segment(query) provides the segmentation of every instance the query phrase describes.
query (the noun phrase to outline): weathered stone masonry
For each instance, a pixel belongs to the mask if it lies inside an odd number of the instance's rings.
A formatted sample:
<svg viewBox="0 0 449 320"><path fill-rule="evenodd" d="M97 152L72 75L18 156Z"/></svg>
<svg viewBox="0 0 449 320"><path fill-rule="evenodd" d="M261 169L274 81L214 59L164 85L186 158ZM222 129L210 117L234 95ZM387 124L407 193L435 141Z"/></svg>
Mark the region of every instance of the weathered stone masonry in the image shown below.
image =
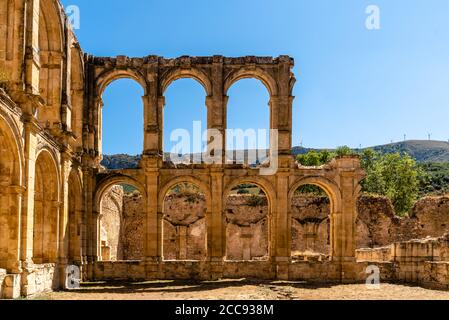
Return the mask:
<svg viewBox="0 0 449 320"><path fill-rule="evenodd" d="M9 0L0 2L0 70L4 70L9 80L0 82L0 276L3 297L26 296L64 286L66 265L76 264L81 267L83 279L119 279L190 278L213 279L224 277L243 277L340 281L356 281L363 276L363 265L356 263L356 204L363 175L357 158L340 158L321 168L304 168L295 163L291 154L292 140L292 92L295 80L291 70L294 61L288 56L227 58L222 56L167 59L158 56L102 58L84 54L68 23L61 4L56 0ZM162 158L164 92L171 83L179 78L193 78L203 85L207 95L208 128L224 133L226 126L227 90L237 81L244 78L256 78L265 85L270 95L270 128L278 131L278 139L270 141L279 152L277 172L273 175L261 175L260 170L227 163L190 165L175 169ZM132 78L144 88L144 140L142 160L138 169L108 171L100 166L102 150L102 94L107 85L119 78ZM227 240L224 219L225 201L232 188L242 183L256 184L266 192L269 205L267 220L269 231L267 260L262 261L229 261L225 259ZM164 202L168 190L175 185L186 182L193 184L204 193L206 206L205 214L206 236L205 259L199 261L163 260L163 228ZM143 241L142 258L137 261L104 262L101 255L101 198L113 186L122 183L133 185L141 192L144 202ZM330 197L330 259L325 261L291 261L291 204L295 189L304 184L314 184L323 188Z"/></svg>

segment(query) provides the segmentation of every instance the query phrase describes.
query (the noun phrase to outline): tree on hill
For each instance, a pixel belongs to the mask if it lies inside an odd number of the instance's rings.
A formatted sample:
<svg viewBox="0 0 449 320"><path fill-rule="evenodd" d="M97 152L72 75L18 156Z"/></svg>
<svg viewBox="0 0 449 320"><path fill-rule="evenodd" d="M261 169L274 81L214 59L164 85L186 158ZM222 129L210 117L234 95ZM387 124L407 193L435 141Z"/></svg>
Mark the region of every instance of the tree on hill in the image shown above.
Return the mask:
<svg viewBox="0 0 449 320"><path fill-rule="evenodd" d="M398 215L403 215L409 211L418 198L419 192L419 185L423 172L417 164L416 161L406 154L395 153L391 154L380 154L371 149L364 149L359 155L361 159L361 166L366 171L366 176L362 182L362 190L366 193L375 194L389 197L393 204ZM339 148L334 152L325 151L321 152L314 151L298 156L297 161L303 165L308 166L319 166L324 164L336 157L357 154L348 147L344 146Z"/></svg>

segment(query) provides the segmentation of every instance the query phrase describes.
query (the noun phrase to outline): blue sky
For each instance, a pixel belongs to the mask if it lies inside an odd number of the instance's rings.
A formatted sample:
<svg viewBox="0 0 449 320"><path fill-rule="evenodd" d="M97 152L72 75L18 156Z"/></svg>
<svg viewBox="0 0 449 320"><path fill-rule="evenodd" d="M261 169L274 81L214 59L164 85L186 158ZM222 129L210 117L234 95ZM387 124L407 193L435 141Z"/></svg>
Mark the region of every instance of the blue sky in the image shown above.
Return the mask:
<svg viewBox="0 0 449 320"><path fill-rule="evenodd" d="M252 0L166 0L162 1L148 0L63 0L64 5L78 5L81 12L81 29L76 31L82 47L86 52L100 56L114 56L120 54L131 56L142 56L153 54L169 57L185 55L215 55L237 56L246 55L277 56L285 53L295 58L295 73L298 80L294 93L295 99L293 115L293 144L311 147L368 146L403 140L404 133L410 139L426 139L429 132L434 140L449 140L449 0ZM104 128L104 153L140 153L142 149L142 89L130 80L120 80L110 85L105 93ZM268 128L267 94L265 88L254 79L237 83L230 93L228 127ZM201 86L192 80L183 80L173 84L167 91L166 133L175 128L191 129L193 120L206 120L206 113L204 105L205 94ZM371 31L365 28L366 6L374 4L380 8L381 29Z"/></svg>

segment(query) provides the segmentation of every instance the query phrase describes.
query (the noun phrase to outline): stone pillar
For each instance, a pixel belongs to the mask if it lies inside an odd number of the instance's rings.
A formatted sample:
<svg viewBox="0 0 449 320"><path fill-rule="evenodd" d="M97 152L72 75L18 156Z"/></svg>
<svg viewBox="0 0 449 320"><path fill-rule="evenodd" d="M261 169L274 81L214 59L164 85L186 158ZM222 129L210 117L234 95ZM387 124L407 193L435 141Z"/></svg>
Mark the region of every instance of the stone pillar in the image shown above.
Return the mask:
<svg viewBox="0 0 449 320"><path fill-rule="evenodd" d="M162 96L159 100L157 96L147 95L142 98L144 106L144 147L143 145L144 154L149 155L158 155L162 153L162 140L159 139L162 134L161 127L159 123L159 118L162 114L164 105L164 100Z"/></svg>
<svg viewBox="0 0 449 320"><path fill-rule="evenodd" d="M156 156L143 156L141 164L145 171L146 198L145 206L146 214L144 233L144 260L147 278L152 279L157 278L159 275L160 262L162 259L162 245L163 241L162 236L162 210L159 206L158 198L159 188L159 176L158 165L160 161L160 158Z"/></svg>
<svg viewBox="0 0 449 320"><path fill-rule="evenodd" d="M86 272L85 276L89 279L93 279L94 262L98 261L97 234L98 230L97 226L98 214L96 211L97 204L94 203L95 195L95 177L94 179L95 171L91 166L93 161L90 157L86 156L83 160L83 175L84 197L84 221L85 225L83 245L85 249L84 252L85 256L84 259L87 264Z"/></svg>
<svg viewBox="0 0 449 320"><path fill-rule="evenodd" d="M164 152L164 146L163 148L164 142L164 129L163 131L164 125L164 115L165 101L165 97L160 95L157 99L157 127L158 143L157 154L161 156L163 156Z"/></svg>
<svg viewBox="0 0 449 320"><path fill-rule="evenodd" d="M26 92L35 95L39 95L39 76L40 68L39 45L39 30L40 8L40 0L29 0L27 3L25 15L26 24L25 37L25 80Z"/></svg>
<svg viewBox="0 0 449 320"><path fill-rule="evenodd" d="M71 166L72 165L71 158L69 154L63 153L61 159L61 194L60 199L59 214L58 251L59 277L59 284L61 288L65 283L66 273L65 271L68 264L70 235L69 230L69 185L68 185Z"/></svg>
<svg viewBox="0 0 449 320"><path fill-rule="evenodd" d="M211 173L211 208L208 208L206 219L207 227L207 249L208 261L210 261L211 266L210 275L211 279L218 279L222 277L223 271L223 263L226 250L226 236L223 213L224 208L223 205L223 173L219 168L218 170Z"/></svg>
<svg viewBox="0 0 449 320"><path fill-rule="evenodd" d="M33 237L34 215L35 178L35 168L36 156L37 140L36 133L39 128L35 124L33 121L25 122L25 171L24 173L26 182L24 183L27 187L24 194L22 215L21 222L21 251L20 258L24 266L32 264L33 250Z"/></svg>
<svg viewBox="0 0 449 320"><path fill-rule="evenodd" d="M288 280L288 275L289 271L288 266L290 260L291 252L290 242L291 232L289 218L289 205L288 201L289 185L289 174L288 169L278 169L283 171L277 173L277 202L276 200L277 207L272 209L272 221L271 225L272 229L272 235L271 239L272 245L272 256L276 265L276 271L278 279Z"/></svg>
<svg viewBox="0 0 449 320"><path fill-rule="evenodd" d="M207 128L213 135L220 134L221 138L221 141L216 141L208 146L208 155L215 157L221 156L221 164L225 164L226 138L227 114L226 112L227 98L224 94L223 89L223 56L214 56L211 71L212 94L206 98L207 114ZM208 142L212 142L209 137ZM217 150L219 148L222 150ZM221 151L221 154L218 152Z"/></svg>
<svg viewBox="0 0 449 320"><path fill-rule="evenodd" d="M4 260L0 262L2 266L7 269L8 273L18 274L22 272L20 260L21 221L22 207L22 199L25 189L25 188L17 186L10 186L0 191L0 195L2 202L0 205L3 212L3 217L6 217L5 231L7 240L9 239L5 245L4 249L6 249Z"/></svg>
<svg viewBox="0 0 449 320"><path fill-rule="evenodd" d="M102 153L102 111L104 104L104 103L101 97L97 97L94 101L93 121L94 123L94 141L93 146L94 144L95 155L101 155Z"/></svg>
<svg viewBox="0 0 449 320"><path fill-rule="evenodd" d="M354 265L356 261L356 228L358 189L359 183L362 177L362 171L360 167L360 159L352 157L343 157L336 160L340 178L341 204L341 211L334 214L334 240L335 248L333 260L341 263L341 278L343 282L347 280L355 279L356 275L354 269Z"/></svg>

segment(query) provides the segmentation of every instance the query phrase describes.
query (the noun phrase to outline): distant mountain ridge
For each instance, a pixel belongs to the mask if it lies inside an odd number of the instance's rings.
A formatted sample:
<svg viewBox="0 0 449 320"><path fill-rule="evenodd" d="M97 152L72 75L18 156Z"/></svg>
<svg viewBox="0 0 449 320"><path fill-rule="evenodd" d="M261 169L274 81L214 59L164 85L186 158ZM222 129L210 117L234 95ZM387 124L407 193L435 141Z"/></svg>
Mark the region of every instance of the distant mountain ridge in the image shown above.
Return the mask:
<svg viewBox="0 0 449 320"><path fill-rule="evenodd" d="M427 162L442 163L449 162L449 142L440 141L418 140L410 140L401 142L371 147L375 151L383 153L392 153L399 152L408 154L417 161L422 163ZM104 155L103 158L102 165L109 169L133 168L137 167L141 157L140 155L116 154L118 155ZM304 154L311 151L333 150L331 149L319 149L300 147L293 147L293 155ZM356 149L356 151L364 150L369 148L364 148L362 149Z"/></svg>

